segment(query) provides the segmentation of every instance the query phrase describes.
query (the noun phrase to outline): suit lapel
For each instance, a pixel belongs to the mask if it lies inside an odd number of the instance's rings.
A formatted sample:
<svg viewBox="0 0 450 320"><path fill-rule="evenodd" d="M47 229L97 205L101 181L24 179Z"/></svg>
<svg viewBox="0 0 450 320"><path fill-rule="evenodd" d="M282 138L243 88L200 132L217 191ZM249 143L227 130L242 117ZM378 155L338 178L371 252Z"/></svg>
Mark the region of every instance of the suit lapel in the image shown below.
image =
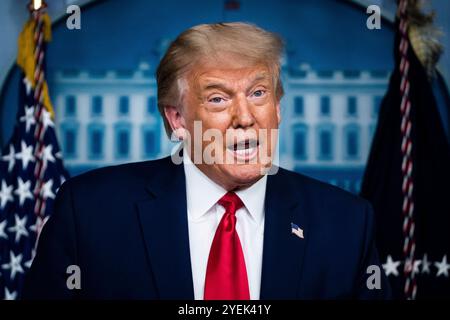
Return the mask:
<svg viewBox="0 0 450 320"><path fill-rule="evenodd" d="M300 283L303 257L308 236L308 225L307 216L301 207L301 199L298 199L299 190L294 194L287 184L282 178L283 172L280 168L278 174L269 176L268 178L265 205L265 222L261 287L260 300L277 299L294 299L298 298L298 291ZM291 233L291 223L294 223L304 230L304 240Z"/></svg>
<svg viewBox="0 0 450 320"><path fill-rule="evenodd" d="M194 299L187 216L185 182L184 170L182 165L173 165L168 158L166 166L156 173L148 185L149 198L137 203L137 209L149 260L159 295L161 299L183 299L190 300ZM282 176L284 174L282 170L277 174L268 177L265 204L265 225L260 299L264 300L273 299L294 299L298 297L304 251L308 237L308 220L301 204L302 200L298 198L299 191L294 194L285 183ZM291 223L295 223L304 230L305 239L301 239L291 233Z"/></svg>
<svg viewBox="0 0 450 320"><path fill-rule="evenodd" d="M188 232L184 170L182 165L175 165L170 162L167 167L158 171L150 182L147 188L150 193L149 199L137 203L139 218L154 279L161 299L194 299Z"/></svg>

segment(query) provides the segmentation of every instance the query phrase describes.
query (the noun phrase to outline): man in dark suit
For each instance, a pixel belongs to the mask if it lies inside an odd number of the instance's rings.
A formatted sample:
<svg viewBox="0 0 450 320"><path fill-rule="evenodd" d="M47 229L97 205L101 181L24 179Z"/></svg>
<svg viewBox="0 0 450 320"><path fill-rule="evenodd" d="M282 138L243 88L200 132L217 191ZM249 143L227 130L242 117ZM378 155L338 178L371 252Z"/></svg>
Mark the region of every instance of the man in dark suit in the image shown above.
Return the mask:
<svg viewBox="0 0 450 320"><path fill-rule="evenodd" d="M36 256L27 278L24 290L24 298L143 299L381 299L389 297L389 287L379 263L374 243L374 222L371 207L366 201L337 188L277 167L273 164L280 117L280 100L283 94L279 62L282 46L278 36L243 22L196 26L182 33L169 47L157 70L158 103L168 134L182 142L183 147L168 158L99 169L71 179L62 186L56 200L55 212L42 231Z"/></svg>

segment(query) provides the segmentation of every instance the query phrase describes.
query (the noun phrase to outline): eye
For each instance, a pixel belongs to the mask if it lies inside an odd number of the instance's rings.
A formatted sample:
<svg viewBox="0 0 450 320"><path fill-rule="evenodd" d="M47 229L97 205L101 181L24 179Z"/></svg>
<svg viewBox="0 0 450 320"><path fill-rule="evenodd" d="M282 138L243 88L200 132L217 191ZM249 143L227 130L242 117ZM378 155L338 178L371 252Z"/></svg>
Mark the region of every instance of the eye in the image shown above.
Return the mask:
<svg viewBox="0 0 450 320"><path fill-rule="evenodd" d="M216 103L220 103L224 101L225 100L221 97L215 96L217 97L214 97L208 100L209 102Z"/></svg>
<svg viewBox="0 0 450 320"><path fill-rule="evenodd" d="M228 106L231 100L231 98L225 94L219 93L214 93L206 97L206 104L205 106L210 109L208 110L220 111L225 110Z"/></svg>
<svg viewBox="0 0 450 320"><path fill-rule="evenodd" d="M265 90L259 89L261 90L257 90L253 92L253 96L257 97L261 97L265 94Z"/></svg>

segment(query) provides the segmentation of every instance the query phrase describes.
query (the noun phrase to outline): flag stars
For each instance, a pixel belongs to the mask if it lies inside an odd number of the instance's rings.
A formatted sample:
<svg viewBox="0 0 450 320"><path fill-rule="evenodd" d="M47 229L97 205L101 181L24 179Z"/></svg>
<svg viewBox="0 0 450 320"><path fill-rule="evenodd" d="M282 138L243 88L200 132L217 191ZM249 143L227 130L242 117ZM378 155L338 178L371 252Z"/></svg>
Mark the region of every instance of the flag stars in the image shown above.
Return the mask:
<svg viewBox="0 0 450 320"><path fill-rule="evenodd" d="M61 174L60 179L60 185L63 185L66 180L66 179L63 174L62 176Z"/></svg>
<svg viewBox="0 0 450 320"><path fill-rule="evenodd" d="M60 177L60 183L58 187L55 192L57 193L58 192L60 188L66 180L64 176L62 174Z"/></svg>
<svg viewBox="0 0 450 320"><path fill-rule="evenodd" d="M8 172L11 172L14 167L15 163L15 152L14 147L11 143L9 146L9 153L6 155L2 156L2 160L7 161L8 161Z"/></svg>
<svg viewBox="0 0 450 320"><path fill-rule="evenodd" d="M43 128L44 132L48 127L54 127L54 122L53 122L51 114L44 108L42 111L41 119L42 121Z"/></svg>
<svg viewBox="0 0 450 320"><path fill-rule="evenodd" d="M419 266L422 264L422 260L415 260L413 264L413 274L420 274Z"/></svg>
<svg viewBox="0 0 450 320"><path fill-rule="evenodd" d="M31 181L28 181L24 182L21 177L18 177L18 186L16 190L14 192L19 198L19 203L22 207L26 199L33 199L33 196L30 190L31 185Z"/></svg>
<svg viewBox="0 0 450 320"><path fill-rule="evenodd" d="M25 171L28 166L29 162L34 162L33 149L34 148L30 145L29 147L22 139L21 144L21 152L20 152L16 154L16 158L21 160L22 162L22 166Z"/></svg>
<svg viewBox="0 0 450 320"><path fill-rule="evenodd" d="M55 197L55 195L52 190L53 186L53 179L49 179L48 181L43 184L41 191L41 196L45 199L49 198L54 199Z"/></svg>
<svg viewBox="0 0 450 320"><path fill-rule="evenodd" d="M32 87L32 83L26 78L25 79L24 77L23 82L25 86L26 91L26 95L30 95Z"/></svg>
<svg viewBox="0 0 450 320"><path fill-rule="evenodd" d="M13 300L17 299L17 292L14 291L10 292L7 287L5 287L4 296L4 300Z"/></svg>
<svg viewBox="0 0 450 320"><path fill-rule="evenodd" d="M25 115L19 118L20 122L25 122L26 129L26 133L28 133L32 125L34 125L36 122L35 118L34 113L35 108L32 106L31 107L25 106Z"/></svg>
<svg viewBox="0 0 450 320"><path fill-rule="evenodd" d="M34 224L29 227L30 231L32 231L38 234L40 234L41 231L43 227L49 218L51 216L46 216L43 220L41 216L38 216L36 220L35 224Z"/></svg>
<svg viewBox="0 0 450 320"><path fill-rule="evenodd" d="M428 259L427 254L424 254L422 261L422 273L430 274L430 270L431 262L428 261Z"/></svg>
<svg viewBox="0 0 450 320"><path fill-rule="evenodd" d="M382 265L385 271L386 276L388 276L391 274L395 276L397 276L399 275L398 268L401 262L399 261L393 261L392 257L389 255L388 254L386 263Z"/></svg>
<svg viewBox="0 0 450 320"><path fill-rule="evenodd" d="M434 264L437 269L438 269L436 276L438 277L442 275L443 275L446 277L450 276L449 275L450 264L447 263L447 255L444 255L444 256L441 262L435 262Z"/></svg>
<svg viewBox="0 0 450 320"><path fill-rule="evenodd" d="M25 267L29 269L30 267L31 269L31 266L36 254L36 250L34 248L31 253L31 255L30 259L26 262L24 264Z"/></svg>
<svg viewBox="0 0 450 320"><path fill-rule="evenodd" d="M414 274L426 274L430 275L432 266L436 268L436 272L435 276L438 277L443 276L447 278L449 277L450 265L447 259L447 255L443 255L442 261L438 261L434 262L429 260L428 256L425 252L422 259L416 260L412 264L404 263L405 267L405 271L408 273L412 272ZM394 261L391 255L388 255L386 263L382 265L384 269L387 276L391 275L398 276L399 274L398 269L399 265L403 263L402 261Z"/></svg>
<svg viewBox="0 0 450 320"><path fill-rule="evenodd" d="M2 180L0 192L0 208L3 209L4 209L8 201L9 201L13 202L14 200L12 195L13 187L12 185L8 186L5 180Z"/></svg>
<svg viewBox="0 0 450 320"><path fill-rule="evenodd" d="M10 270L10 279L13 281L17 273L24 273L24 271L22 267L22 254L15 256L13 252L14 251L10 251L10 262L7 264L3 264L2 267L5 270Z"/></svg>
<svg viewBox="0 0 450 320"><path fill-rule="evenodd" d="M8 239L8 235L5 233L5 229L7 224L7 220L6 219L1 222L0 223L0 238Z"/></svg>
<svg viewBox="0 0 450 320"><path fill-rule="evenodd" d="M25 216L21 219L16 213L15 215L15 224L14 226L9 228L8 231L10 232L14 232L15 234L15 241L16 243L19 242L21 237L24 236L28 236L29 234L26 228L27 216Z"/></svg>
<svg viewBox="0 0 450 320"><path fill-rule="evenodd" d="M55 162L55 158L53 155L52 150L53 152L53 146L51 145L49 145L44 148L42 153L41 156L44 168L46 168L49 161L53 163Z"/></svg>

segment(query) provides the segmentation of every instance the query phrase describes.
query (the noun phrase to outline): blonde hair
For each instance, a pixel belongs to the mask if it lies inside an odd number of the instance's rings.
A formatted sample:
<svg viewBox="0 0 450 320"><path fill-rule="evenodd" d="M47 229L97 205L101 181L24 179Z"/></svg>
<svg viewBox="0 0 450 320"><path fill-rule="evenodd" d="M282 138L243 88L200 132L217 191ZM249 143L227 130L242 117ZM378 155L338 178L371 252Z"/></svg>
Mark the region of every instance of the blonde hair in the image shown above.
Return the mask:
<svg viewBox="0 0 450 320"><path fill-rule="evenodd" d="M273 75L276 99L280 100L283 94L283 90L280 75L280 59L283 48L283 43L280 37L273 33L264 30L254 25L240 22L232 23L203 24L192 27L180 34L170 45L162 59L156 71L158 94L158 109L163 118L166 131L170 138L172 130L164 114L164 107L169 106L180 106L182 97L183 82L183 75L202 58L212 57L225 53L237 55L255 64L265 63Z"/></svg>

